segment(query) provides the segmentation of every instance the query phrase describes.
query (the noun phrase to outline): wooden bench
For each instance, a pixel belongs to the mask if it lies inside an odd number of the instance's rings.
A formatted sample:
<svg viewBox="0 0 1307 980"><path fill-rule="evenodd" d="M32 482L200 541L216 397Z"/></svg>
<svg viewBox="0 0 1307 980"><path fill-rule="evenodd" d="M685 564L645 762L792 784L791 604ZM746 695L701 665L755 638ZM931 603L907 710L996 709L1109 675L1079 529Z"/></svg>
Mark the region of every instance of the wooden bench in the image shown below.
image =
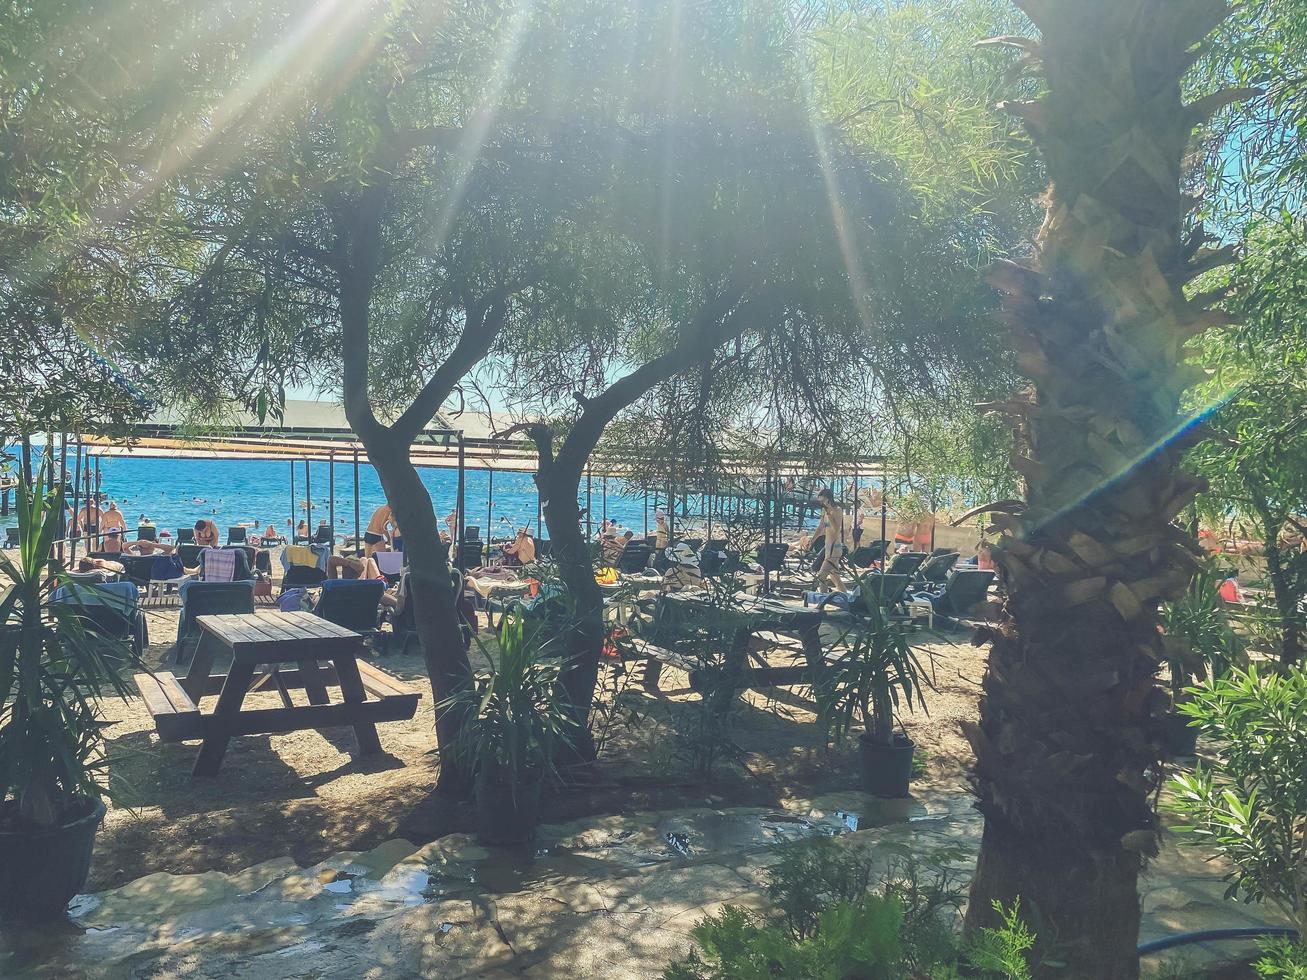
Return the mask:
<svg viewBox="0 0 1307 980"><path fill-rule="evenodd" d="M405 687L398 679L357 658L365 639L360 635L307 613L199 616L203 637L184 682L170 673L138 674L134 678L163 742L204 739L192 775L209 776L218 772L229 739L234 736L278 733L341 726L353 727L360 755L381 752L375 724L413 718L420 694ZM282 707L244 708L246 693L265 687L270 682L281 696ZM221 649L230 652L233 664L227 674L209 674L215 656ZM206 714L198 708L202 697L218 694L215 710ZM298 706L290 699L290 689L303 689L310 704ZM339 688L343 701L332 704L326 691L329 686Z"/></svg>
<svg viewBox="0 0 1307 980"><path fill-rule="evenodd" d="M134 675L134 681L154 722L161 741L174 742L196 737L188 733L193 732L200 716L199 708L183 689L172 672L161 671L156 674L140 673Z"/></svg>

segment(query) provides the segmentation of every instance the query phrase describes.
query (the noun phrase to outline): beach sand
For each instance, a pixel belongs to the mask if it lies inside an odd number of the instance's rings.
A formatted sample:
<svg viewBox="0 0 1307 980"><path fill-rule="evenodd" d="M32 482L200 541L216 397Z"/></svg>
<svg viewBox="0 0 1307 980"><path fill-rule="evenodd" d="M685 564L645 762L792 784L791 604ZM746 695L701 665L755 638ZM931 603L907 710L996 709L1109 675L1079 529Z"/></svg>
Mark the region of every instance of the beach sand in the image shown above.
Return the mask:
<svg viewBox="0 0 1307 980"><path fill-rule="evenodd" d="M337 851L368 849L397 836L419 843L476 826L473 806L434 795L437 774L431 692L416 643L404 655L371 656L373 662L423 693L414 719L378 725L384 755L363 759L353 757L353 734L348 728L233 738L218 777L192 781L190 773L199 743L161 744L142 700L108 700L104 706L109 767L115 796L98 839L88 891L112 887L151 872L234 871L287 853L304 866ZM723 766L709 778L693 775L676 756L675 741L660 715L697 700L682 675L670 668L664 674L665 697L637 727L616 734L597 763L576 773L572 789L547 791L541 809L550 821L682 806L775 805L781 799L846 789L858 785L852 747L829 755L820 751L811 700L798 690L778 689L772 701L757 692L746 693L734 737L746 753L744 767ZM905 726L926 756L926 783L965 794L963 767L972 759L957 723L974 717L985 655L959 633L956 645L934 634L922 634L936 660L936 690L928 694L929 714L907 715ZM164 661L176 636L177 610L174 605L147 605L151 644L146 658L159 669L184 670ZM473 647L474 664L494 652L493 635L483 629ZM250 706L279 705L275 692L250 696Z"/></svg>

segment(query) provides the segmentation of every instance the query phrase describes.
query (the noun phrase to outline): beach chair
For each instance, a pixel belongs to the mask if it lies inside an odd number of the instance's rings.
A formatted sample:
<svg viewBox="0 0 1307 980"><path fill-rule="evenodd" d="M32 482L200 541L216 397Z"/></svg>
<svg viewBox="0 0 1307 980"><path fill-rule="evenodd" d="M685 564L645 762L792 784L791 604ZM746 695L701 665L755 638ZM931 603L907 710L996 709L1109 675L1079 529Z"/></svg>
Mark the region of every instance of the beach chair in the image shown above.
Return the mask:
<svg viewBox="0 0 1307 980"><path fill-rule="evenodd" d="M252 570L246 549L239 547L203 549L199 557L200 581L238 582L243 581L253 581L255 577ZM229 577L225 566L220 572L209 569L211 556L224 554L230 552L232 559Z"/></svg>
<svg viewBox="0 0 1307 980"><path fill-rule="evenodd" d="M402 572L404 565L404 556L403 552L385 551L375 551L372 556L377 565L378 569L392 584L397 581Z"/></svg>
<svg viewBox="0 0 1307 980"><path fill-rule="evenodd" d="M954 569L945 585L928 590L909 592L913 601L929 601L936 615L947 617L951 626L957 625L956 620L969 615L974 607L985 599L996 574L991 570L967 569Z"/></svg>
<svg viewBox="0 0 1307 980"><path fill-rule="evenodd" d="M855 548L848 559L855 568L870 568L874 563L883 559L888 547L888 540L878 540L865 545L861 545Z"/></svg>
<svg viewBox="0 0 1307 980"><path fill-rule="evenodd" d="M5 549L17 549L20 545L19 528L11 526L6 528L6 538Z"/></svg>
<svg viewBox="0 0 1307 980"><path fill-rule="evenodd" d="M464 533L464 537L465 541L475 541L479 540L480 527L476 525L465 526Z"/></svg>
<svg viewBox="0 0 1307 980"><path fill-rule="evenodd" d="M146 598L162 598L170 587L179 587L189 580L179 556L174 554L149 556L151 562L146 591Z"/></svg>
<svg viewBox="0 0 1307 980"><path fill-rule="evenodd" d="M943 584L958 561L960 556L957 551L946 551L942 553L934 554L920 565L915 574L917 582Z"/></svg>
<svg viewBox="0 0 1307 980"><path fill-rule="evenodd" d="M888 574L900 574L913 575L926 560L929 555L921 552L908 552L895 555L886 570Z"/></svg>
<svg viewBox="0 0 1307 980"><path fill-rule="evenodd" d="M72 606L86 633L128 643L138 657L149 644L146 618L140 607L137 587L132 582L109 582L98 584L87 584L75 582L70 585L57 587L51 595L51 603Z"/></svg>
<svg viewBox="0 0 1307 980"><path fill-rule="evenodd" d="M227 528L226 545L244 545L247 539L247 529L243 526L237 526Z"/></svg>
<svg viewBox="0 0 1307 980"><path fill-rule="evenodd" d="M312 539L312 544L319 545L329 544L334 545L335 541L334 531L327 523L321 523L317 528Z"/></svg>
<svg viewBox="0 0 1307 980"><path fill-rule="evenodd" d="M638 543L633 540L624 548L618 560L618 571L629 574L640 574L648 567L653 551L651 547L643 543Z"/></svg>
<svg viewBox="0 0 1307 980"><path fill-rule="evenodd" d="M321 595L314 609L315 614L328 621L358 633L370 636L377 633L380 603L385 590L385 583L374 579L331 579L323 582Z"/></svg>
<svg viewBox="0 0 1307 980"><path fill-rule="evenodd" d="M399 643L399 652L403 653L407 648L409 641L418 638L412 604L407 595L409 577L406 571L401 577L398 591L403 606L397 614L390 608L383 609L382 619L391 623L391 633L383 633L374 640L374 646L382 653L395 653L395 644ZM477 625L475 606L465 590L465 579L456 569L450 569L452 583L459 598L457 602L459 623L465 650L470 648Z"/></svg>
<svg viewBox="0 0 1307 980"><path fill-rule="evenodd" d="M697 552L703 547L704 542L702 538L693 537L691 538L684 538L679 542L688 545L693 550Z"/></svg>
<svg viewBox="0 0 1307 980"><path fill-rule="evenodd" d="M199 628L195 620L202 615L250 614L254 612L253 581L219 582L206 582L191 580L182 584L179 590L181 609L179 615L177 641L173 653L178 663L182 663L182 654L186 643L194 638L198 646Z"/></svg>
<svg viewBox="0 0 1307 980"><path fill-rule="evenodd" d="M759 546L756 553L758 563L764 570L772 572L780 572L784 570L785 562L790 546L786 543L773 543Z"/></svg>
<svg viewBox="0 0 1307 980"><path fill-rule="evenodd" d="M154 563L154 556L142 556L113 553L94 552L91 556L116 561L124 567L124 573L130 581L142 588L147 588L151 580L151 573Z"/></svg>
<svg viewBox="0 0 1307 980"><path fill-rule="evenodd" d="M177 529L176 537L176 541L179 546L183 544L189 544L194 542L194 527L183 527Z"/></svg>
<svg viewBox="0 0 1307 980"><path fill-rule="evenodd" d="M306 565L292 564L284 573L281 585L282 592L297 587L314 587L322 584L326 578L326 574L320 567Z"/></svg>
<svg viewBox="0 0 1307 980"><path fill-rule="evenodd" d="M187 543L183 544L179 544L175 552L182 562L184 568L195 568L199 566L201 553L204 549L193 543Z"/></svg>
<svg viewBox="0 0 1307 980"><path fill-rule="evenodd" d="M136 540L153 541L157 541L157 528L152 525L141 525L137 527L137 536Z"/></svg>
<svg viewBox="0 0 1307 980"><path fill-rule="evenodd" d="M728 554L723 547L708 547L714 542L710 542L701 549L699 554L700 570L704 576L719 576L726 567Z"/></svg>
<svg viewBox="0 0 1307 980"><path fill-rule="evenodd" d="M913 578L908 574L886 573L881 575L864 577L863 581L872 578L879 587L879 596L880 604L883 608L892 609L900 605Z"/></svg>
<svg viewBox="0 0 1307 980"><path fill-rule="evenodd" d="M483 543L478 540L476 541L464 541L462 545L462 561L461 563L464 568L475 568L480 567L483 563Z"/></svg>
<svg viewBox="0 0 1307 980"><path fill-rule="evenodd" d="M536 550L537 559L549 558L552 554L552 540L535 538Z"/></svg>

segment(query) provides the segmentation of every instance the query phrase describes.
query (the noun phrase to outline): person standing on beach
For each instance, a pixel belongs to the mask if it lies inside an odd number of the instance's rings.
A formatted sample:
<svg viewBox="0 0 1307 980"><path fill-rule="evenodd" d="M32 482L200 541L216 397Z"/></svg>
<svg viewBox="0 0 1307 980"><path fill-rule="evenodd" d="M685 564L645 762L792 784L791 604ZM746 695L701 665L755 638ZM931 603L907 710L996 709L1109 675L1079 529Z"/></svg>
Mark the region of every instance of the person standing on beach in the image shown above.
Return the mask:
<svg viewBox="0 0 1307 980"><path fill-rule="evenodd" d="M666 549L670 543L670 531L665 513L659 508L655 513L655 550L661 550Z"/></svg>
<svg viewBox="0 0 1307 980"><path fill-rule="evenodd" d="M826 581L830 582L834 591L843 591L844 587L837 569L845 553L846 518L842 507L835 502L833 492L828 488L824 488L817 494L817 499L822 509L822 518L821 525L823 537L822 553L823 559L815 578L814 587L819 589Z"/></svg>
<svg viewBox="0 0 1307 980"><path fill-rule="evenodd" d="M99 551L100 547L100 541L98 533L101 516L101 511L96 503L88 500L78 513L73 533L88 536L88 548Z"/></svg>
<svg viewBox="0 0 1307 980"><path fill-rule="evenodd" d="M125 535L126 529L125 519L114 502L110 502L106 511L100 515L100 526L102 531L107 532L115 530Z"/></svg>
<svg viewBox="0 0 1307 980"><path fill-rule="evenodd" d="M375 550L387 550L387 543L391 537L394 521L390 505L386 503L377 508L372 515L363 536L364 558L370 557Z"/></svg>

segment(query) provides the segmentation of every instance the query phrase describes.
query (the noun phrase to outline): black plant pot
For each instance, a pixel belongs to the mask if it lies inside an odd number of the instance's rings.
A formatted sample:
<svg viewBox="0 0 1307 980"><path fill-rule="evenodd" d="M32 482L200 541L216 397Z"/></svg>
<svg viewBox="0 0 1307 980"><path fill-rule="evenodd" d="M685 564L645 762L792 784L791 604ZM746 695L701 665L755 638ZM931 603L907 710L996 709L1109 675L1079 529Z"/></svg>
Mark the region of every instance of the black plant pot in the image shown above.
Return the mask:
<svg viewBox="0 0 1307 980"><path fill-rule="evenodd" d="M909 796L909 783L912 772L913 756L915 745L905 733L896 732L890 745L885 745L872 741L865 734L859 737L859 766L863 790L871 795L887 798L900 798Z"/></svg>
<svg viewBox="0 0 1307 980"><path fill-rule="evenodd" d="M1164 745L1169 757L1186 757L1195 755L1198 735L1198 729L1190 725L1190 720L1187 716L1173 713L1164 718Z"/></svg>
<svg viewBox="0 0 1307 980"><path fill-rule="evenodd" d="M61 826L33 831L0 832L0 918L33 921L57 918L65 914L70 900L83 889L87 881L97 831L106 811L103 802L87 799L84 804L89 810L86 815Z"/></svg>
<svg viewBox="0 0 1307 980"><path fill-rule="evenodd" d="M515 792L505 772L497 771L492 774L484 769L478 771L475 788L478 816L477 838L483 843L497 845L522 843L534 839L538 819L539 802L543 780L538 773L525 773L520 776Z"/></svg>

